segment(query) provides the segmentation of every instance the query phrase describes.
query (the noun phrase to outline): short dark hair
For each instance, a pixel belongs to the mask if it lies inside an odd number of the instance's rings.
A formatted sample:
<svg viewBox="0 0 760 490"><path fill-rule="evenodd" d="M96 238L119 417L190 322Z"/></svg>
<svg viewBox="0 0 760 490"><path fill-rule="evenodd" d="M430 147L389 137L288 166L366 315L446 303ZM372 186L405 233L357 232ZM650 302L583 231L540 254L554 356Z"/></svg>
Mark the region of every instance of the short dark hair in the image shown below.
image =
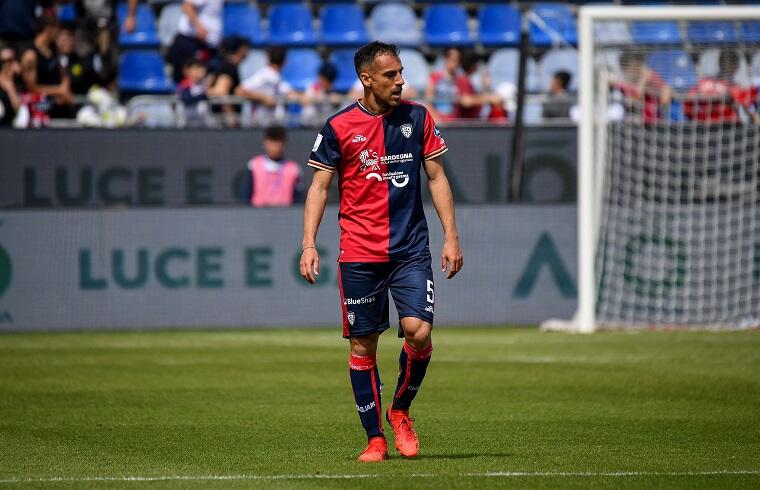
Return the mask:
<svg viewBox="0 0 760 490"><path fill-rule="evenodd" d="M559 83L563 90L567 90L569 86L572 76L568 71L561 70L554 73L554 77Z"/></svg>
<svg viewBox="0 0 760 490"><path fill-rule="evenodd" d="M643 65L645 61L645 54L643 51L635 49L630 49L625 51L620 55L619 62L622 68L626 68L626 65L634 64Z"/></svg>
<svg viewBox="0 0 760 490"><path fill-rule="evenodd" d="M285 60L286 56L286 49L281 46L272 46L267 49L267 54L270 64L281 66L284 65Z"/></svg>
<svg viewBox="0 0 760 490"><path fill-rule="evenodd" d="M250 42L247 38L237 35L233 34L224 38L222 42L221 49L225 55L231 55L236 53L243 47L250 47Z"/></svg>
<svg viewBox="0 0 760 490"><path fill-rule="evenodd" d="M200 67L206 67L206 65L203 61L198 58L190 58L183 64L183 68L189 68L197 66Z"/></svg>
<svg viewBox="0 0 760 490"><path fill-rule="evenodd" d="M47 27L60 27L60 22L58 18L55 14L49 13L44 13L38 17L36 21L37 33L44 31Z"/></svg>
<svg viewBox="0 0 760 490"><path fill-rule="evenodd" d="M472 69L476 67L479 61L479 57L474 51L470 50L466 50L461 54L460 63L462 69L465 73L469 73Z"/></svg>
<svg viewBox="0 0 760 490"><path fill-rule="evenodd" d="M334 82L336 80L338 73L336 66L330 62L325 62L319 67L318 74L323 77L330 82Z"/></svg>
<svg viewBox="0 0 760 490"><path fill-rule="evenodd" d="M357 50L354 56L354 64L357 75L360 75L363 68L373 63L376 57L381 54L390 54L398 58L399 58L399 50L397 46L393 44L388 44L377 41L372 41Z"/></svg>
<svg viewBox="0 0 760 490"><path fill-rule="evenodd" d="M264 134L264 140L285 141L287 137L287 133L285 127L277 125L267 127Z"/></svg>
<svg viewBox="0 0 760 490"><path fill-rule="evenodd" d="M720 51L719 60L719 70L722 75L732 76L736 71L739 67L740 61L739 55L736 50L732 49L724 49Z"/></svg>

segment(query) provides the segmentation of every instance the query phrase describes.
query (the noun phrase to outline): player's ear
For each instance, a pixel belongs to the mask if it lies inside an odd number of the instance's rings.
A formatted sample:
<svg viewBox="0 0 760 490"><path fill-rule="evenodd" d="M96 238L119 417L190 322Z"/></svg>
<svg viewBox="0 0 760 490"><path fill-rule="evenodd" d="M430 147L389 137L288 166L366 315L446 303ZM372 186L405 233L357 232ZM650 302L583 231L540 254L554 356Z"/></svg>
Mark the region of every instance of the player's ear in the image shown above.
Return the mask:
<svg viewBox="0 0 760 490"><path fill-rule="evenodd" d="M359 75L360 80L362 83L364 87L370 87L371 85L371 77L369 73L363 72Z"/></svg>

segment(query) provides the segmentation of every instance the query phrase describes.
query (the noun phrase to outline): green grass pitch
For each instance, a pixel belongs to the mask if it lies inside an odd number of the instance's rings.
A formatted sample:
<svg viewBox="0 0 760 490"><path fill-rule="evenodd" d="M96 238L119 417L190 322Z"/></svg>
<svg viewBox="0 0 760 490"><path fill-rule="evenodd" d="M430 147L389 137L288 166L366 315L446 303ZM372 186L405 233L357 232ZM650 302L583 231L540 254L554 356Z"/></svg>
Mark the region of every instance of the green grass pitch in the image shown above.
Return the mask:
<svg viewBox="0 0 760 490"><path fill-rule="evenodd" d="M589 336L539 333L535 328L442 328L435 330L433 360L412 412L421 441L421 457L405 461L392 451L390 462L363 465L354 460L366 442L354 406L347 373L347 345L337 329L290 329L246 331L189 331L98 333L0 334L0 488L251 488L639 488L760 488L760 332L684 332L600 333ZM388 331L381 340L379 360L387 404L395 387L400 341Z"/></svg>

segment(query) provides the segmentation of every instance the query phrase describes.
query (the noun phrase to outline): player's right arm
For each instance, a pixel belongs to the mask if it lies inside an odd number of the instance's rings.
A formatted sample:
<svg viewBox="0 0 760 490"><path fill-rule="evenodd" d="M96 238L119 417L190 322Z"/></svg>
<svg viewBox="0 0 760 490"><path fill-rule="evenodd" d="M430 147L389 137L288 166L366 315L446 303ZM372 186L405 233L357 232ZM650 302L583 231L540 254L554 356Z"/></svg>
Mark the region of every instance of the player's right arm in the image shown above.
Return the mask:
<svg viewBox="0 0 760 490"><path fill-rule="evenodd" d="M317 232L323 216L327 201L329 190L333 177L333 172L322 170L315 170L312 181L307 195L304 212L304 224L300 270L302 277L308 282L312 284L316 281L316 277L319 273L319 256L316 247L316 240Z"/></svg>

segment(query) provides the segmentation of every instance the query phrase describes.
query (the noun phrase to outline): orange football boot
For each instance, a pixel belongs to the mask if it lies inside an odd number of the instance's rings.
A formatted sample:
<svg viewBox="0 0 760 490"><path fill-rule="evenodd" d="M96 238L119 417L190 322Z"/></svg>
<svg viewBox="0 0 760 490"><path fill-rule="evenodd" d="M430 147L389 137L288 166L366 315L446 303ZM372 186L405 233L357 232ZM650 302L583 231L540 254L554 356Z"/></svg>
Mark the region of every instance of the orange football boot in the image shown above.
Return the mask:
<svg viewBox="0 0 760 490"><path fill-rule="evenodd" d="M412 424L414 420L408 416L410 412L401 410L392 410L390 406L386 413L386 419L392 427L395 435L395 446L401 455L408 458L414 458L419 452L419 441Z"/></svg>
<svg viewBox="0 0 760 490"><path fill-rule="evenodd" d="M377 462L389 459L386 439L383 437L374 437L369 440L367 447L358 458L358 461L363 462Z"/></svg>

